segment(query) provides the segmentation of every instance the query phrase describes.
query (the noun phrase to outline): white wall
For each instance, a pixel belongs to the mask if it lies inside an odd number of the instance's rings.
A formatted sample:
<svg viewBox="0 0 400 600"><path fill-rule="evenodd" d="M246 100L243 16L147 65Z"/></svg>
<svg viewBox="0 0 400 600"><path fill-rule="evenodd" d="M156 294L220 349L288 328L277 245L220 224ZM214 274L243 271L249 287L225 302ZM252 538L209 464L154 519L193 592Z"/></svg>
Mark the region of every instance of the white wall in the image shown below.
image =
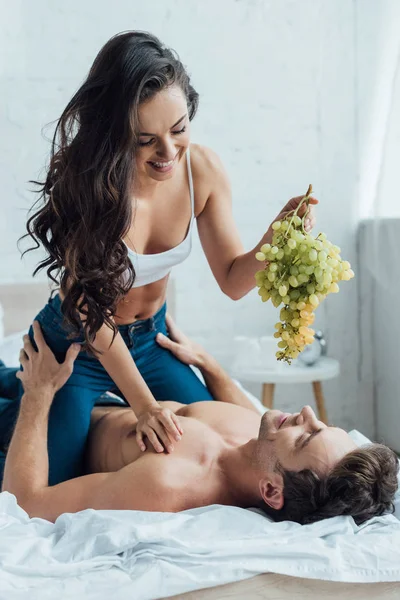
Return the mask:
<svg viewBox="0 0 400 600"><path fill-rule="evenodd" d="M0 3L2 18L0 26L1 111L0 172L2 191L0 198L0 282L28 280L39 255L20 261L15 240L23 233L27 210L34 198L26 182L39 176L50 146L41 136L42 127L57 117L86 74L95 55L103 43L116 32L128 29L149 30L177 50L192 75L193 83L201 97L199 113L193 125L193 139L215 149L221 156L232 179L234 215L246 248L253 247L280 208L291 196L303 194L311 182L320 201L318 226L335 243L342 247L343 258L356 261L356 229L360 212L358 189L360 173L360 143L370 126L371 101L377 80L381 43L392 1L358 0L218 0L151 0L121 0L115 4L97 0L59 2L14 0ZM262 304L255 291L236 304L222 295L211 275L197 240L191 258L175 271L179 325L217 355L225 364L229 364L233 335L268 335L278 315L272 306ZM357 427L367 435L373 435L372 380L359 376L359 348L357 283L344 283L341 293L328 299L318 311L317 325L327 333L330 355L341 359L342 377L325 385L329 419L345 428ZM312 399L308 387L278 387L276 404L292 411Z"/></svg>

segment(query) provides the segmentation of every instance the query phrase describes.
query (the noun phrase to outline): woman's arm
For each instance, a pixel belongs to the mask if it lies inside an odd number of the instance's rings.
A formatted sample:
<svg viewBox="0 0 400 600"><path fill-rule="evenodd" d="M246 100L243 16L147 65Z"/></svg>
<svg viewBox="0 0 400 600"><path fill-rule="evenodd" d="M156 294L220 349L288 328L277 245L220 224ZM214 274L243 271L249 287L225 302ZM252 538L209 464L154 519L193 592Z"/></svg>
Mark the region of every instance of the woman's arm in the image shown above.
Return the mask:
<svg viewBox="0 0 400 600"><path fill-rule="evenodd" d="M249 252L245 252L232 213L231 187L228 176L217 154L207 148L203 148L202 174L200 171L199 177L205 177L210 183L209 194L203 210L197 217L197 223L200 240L212 272L222 291L234 300L240 299L255 287L255 273L261 268L259 262L255 258L255 254L264 243L270 243L272 239L272 223L282 218L291 210L295 209L303 197L301 196L291 199L272 222L257 243ZM308 226L310 230L314 223L314 214L310 206L309 222ZM300 208L298 215L302 216L306 209L305 205ZM316 204L318 200L311 198L311 204Z"/></svg>
<svg viewBox="0 0 400 600"><path fill-rule="evenodd" d="M171 410L161 408L155 399L140 373L119 331L111 344L113 331L104 324L97 333L93 344L96 349L104 349L104 353L99 356L99 361L122 393L134 411L138 420L138 424L136 428L136 436L139 446L142 450L146 449L143 440L143 432L147 436L157 452L162 452L164 448L157 439L157 435L169 452L173 450L172 440L179 441L183 432L178 419ZM160 423L155 422L157 414Z"/></svg>
<svg viewBox="0 0 400 600"><path fill-rule="evenodd" d="M126 399L129 404L134 411L138 420L136 428L136 440L142 451L146 450L143 436L146 436L157 452L163 452L164 448L169 452L173 451L173 440L179 441L183 432L179 419L173 412L159 405L141 375L119 331L113 341L113 330L104 322L98 331L92 344L95 349L102 352L97 358ZM83 325L86 320L86 315L78 311Z"/></svg>
<svg viewBox="0 0 400 600"><path fill-rule="evenodd" d="M150 390L144 381L119 331L112 341L113 331L104 323L97 332L93 344L94 349L103 352L96 357L110 376L118 388L123 394L139 419L141 414L149 409L158 405ZM83 322L83 316L80 312L81 319Z"/></svg>

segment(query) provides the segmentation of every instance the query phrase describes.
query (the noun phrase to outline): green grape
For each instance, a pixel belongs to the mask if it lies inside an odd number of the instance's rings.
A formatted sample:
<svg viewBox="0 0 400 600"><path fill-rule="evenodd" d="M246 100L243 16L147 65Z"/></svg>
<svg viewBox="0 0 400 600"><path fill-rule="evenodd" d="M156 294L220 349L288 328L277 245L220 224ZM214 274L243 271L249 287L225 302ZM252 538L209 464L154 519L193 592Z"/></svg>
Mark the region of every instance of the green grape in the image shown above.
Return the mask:
<svg viewBox="0 0 400 600"><path fill-rule="evenodd" d="M279 288L279 292L280 296L285 297L287 294L287 287L285 285L281 285Z"/></svg>
<svg viewBox="0 0 400 600"><path fill-rule="evenodd" d="M332 283L329 288L329 293L338 293L339 291L339 285L338 287L337 283Z"/></svg>
<svg viewBox="0 0 400 600"><path fill-rule="evenodd" d="M280 317L281 321L285 321L289 315L288 310L284 309L281 309L280 313Z"/></svg>
<svg viewBox="0 0 400 600"><path fill-rule="evenodd" d="M310 304L311 304L315 307L317 307L319 305L319 301L318 297L314 294L311 294L309 300Z"/></svg>
<svg viewBox="0 0 400 600"><path fill-rule="evenodd" d="M280 305L281 301L281 298L276 296L272 297L271 296L271 300L275 308L276 306L276 308Z"/></svg>
<svg viewBox="0 0 400 600"><path fill-rule="evenodd" d="M318 254L318 260L319 260L321 264L321 262L325 262L327 260L328 254L323 250L321 250Z"/></svg>
<svg viewBox="0 0 400 600"><path fill-rule="evenodd" d="M299 283L305 283L309 281L309 276L304 273L300 273L297 278Z"/></svg>
<svg viewBox="0 0 400 600"><path fill-rule="evenodd" d="M299 272L298 267L296 265L292 265L290 268L290 274L294 276L297 276Z"/></svg>
<svg viewBox="0 0 400 600"><path fill-rule="evenodd" d="M297 214L295 217L294 215L293 221L295 226L299 227L301 225L302 221L302 220Z"/></svg>
<svg viewBox="0 0 400 600"><path fill-rule="evenodd" d="M322 251L324 246L322 242L317 240L318 241L316 241L314 246L317 251Z"/></svg>
<svg viewBox="0 0 400 600"><path fill-rule="evenodd" d="M309 258L311 262L315 262L317 260L318 256L317 250L313 249L309 251Z"/></svg>
<svg viewBox="0 0 400 600"><path fill-rule="evenodd" d="M313 294L315 291L315 285L311 283L309 283L306 288L308 293L309 294Z"/></svg>

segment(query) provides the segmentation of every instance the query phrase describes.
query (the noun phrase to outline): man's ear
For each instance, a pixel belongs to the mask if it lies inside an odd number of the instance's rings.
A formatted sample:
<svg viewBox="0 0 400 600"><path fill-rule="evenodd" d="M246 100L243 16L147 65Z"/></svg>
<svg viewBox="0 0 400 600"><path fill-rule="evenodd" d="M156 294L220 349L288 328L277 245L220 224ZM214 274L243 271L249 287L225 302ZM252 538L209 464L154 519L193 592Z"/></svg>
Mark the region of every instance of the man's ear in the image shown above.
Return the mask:
<svg viewBox="0 0 400 600"><path fill-rule="evenodd" d="M276 510L280 510L284 504L283 483L283 479L281 475L277 473L273 473L268 475L268 477L261 479L259 483L259 488L263 501L272 508Z"/></svg>

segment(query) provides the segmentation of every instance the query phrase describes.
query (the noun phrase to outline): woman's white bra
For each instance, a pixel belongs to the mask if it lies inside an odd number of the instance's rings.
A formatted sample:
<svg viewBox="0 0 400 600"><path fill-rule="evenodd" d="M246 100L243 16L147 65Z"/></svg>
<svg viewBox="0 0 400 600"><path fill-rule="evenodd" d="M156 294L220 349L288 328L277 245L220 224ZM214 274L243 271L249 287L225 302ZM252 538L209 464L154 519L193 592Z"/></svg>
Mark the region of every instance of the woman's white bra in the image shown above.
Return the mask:
<svg viewBox="0 0 400 600"><path fill-rule="evenodd" d="M190 255L192 244L192 230L194 219L194 197L193 182L190 159L189 147L186 152L186 157L188 176L191 207L191 217L189 226L186 237L180 244L169 250L160 253L150 254L138 254L127 246L128 256L134 268L136 276L134 281L133 288L144 286L162 279L170 272L173 267L183 262Z"/></svg>

